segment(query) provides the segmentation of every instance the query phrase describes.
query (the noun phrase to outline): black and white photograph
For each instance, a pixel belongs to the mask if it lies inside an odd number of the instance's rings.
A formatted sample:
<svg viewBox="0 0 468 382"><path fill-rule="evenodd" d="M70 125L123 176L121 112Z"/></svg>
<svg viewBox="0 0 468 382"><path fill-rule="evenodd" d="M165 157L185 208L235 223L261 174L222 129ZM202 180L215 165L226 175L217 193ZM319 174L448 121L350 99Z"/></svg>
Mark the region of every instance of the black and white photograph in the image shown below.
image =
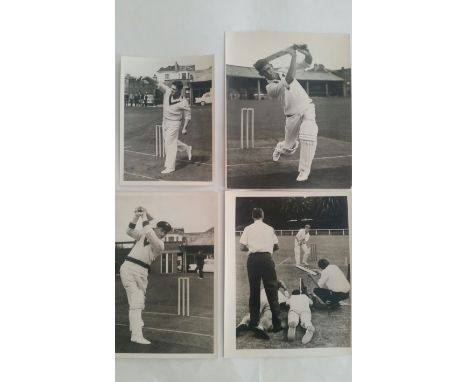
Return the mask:
<svg viewBox="0 0 468 382"><path fill-rule="evenodd" d="M350 240L350 197L346 192L327 193L263 191L228 191L226 197L225 245L226 285L232 286L225 289L225 356L269 356L350 354L351 346L351 263Z"/></svg>
<svg viewBox="0 0 468 382"><path fill-rule="evenodd" d="M351 141L351 59L350 36L346 34L329 34L262 32L226 32L225 62L226 86L226 185L232 189L351 189L352 148Z"/></svg>
<svg viewBox="0 0 468 382"><path fill-rule="evenodd" d="M200 185L213 183L213 113L214 109L213 74L213 56L190 56L173 58L152 58L122 57L121 62L120 95L120 182L125 185L166 184Z"/></svg>
<svg viewBox="0 0 468 382"><path fill-rule="evenodd" d="M119 357L140 356L163 357L211 357L215 355L216 341L215 303L216 299L217 261L215 241L217 214L217 194L212 192L196 193L120 193L116 193L115 260L115 352Z"/></svg>

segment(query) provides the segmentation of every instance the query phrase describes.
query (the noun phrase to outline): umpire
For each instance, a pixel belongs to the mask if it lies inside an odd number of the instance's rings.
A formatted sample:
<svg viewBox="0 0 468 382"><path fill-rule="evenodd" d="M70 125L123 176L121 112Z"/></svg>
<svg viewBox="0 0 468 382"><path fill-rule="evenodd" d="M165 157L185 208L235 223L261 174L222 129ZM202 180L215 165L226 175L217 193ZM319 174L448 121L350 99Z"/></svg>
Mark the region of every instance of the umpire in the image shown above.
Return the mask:
<svg viewBox="0 0 468 382"><path fill-rule="evenodd" d="M278 300L278 285L274 262L272 258L272 252L279 250L278 241L273 228L263 222L264 214L262 208L254 208L252 212L252 216L254 223L246 227L243 232L240 239L240 251L249 252L247 263L247 269L250 287L249 307L250 315L250 328L256 333L257 337L268 339L268 335L263 328L259 327L260 311L260 285L262 279L268 301L272 313L273 333L282 330L281 321L279 317L280 311Z"/></svg>

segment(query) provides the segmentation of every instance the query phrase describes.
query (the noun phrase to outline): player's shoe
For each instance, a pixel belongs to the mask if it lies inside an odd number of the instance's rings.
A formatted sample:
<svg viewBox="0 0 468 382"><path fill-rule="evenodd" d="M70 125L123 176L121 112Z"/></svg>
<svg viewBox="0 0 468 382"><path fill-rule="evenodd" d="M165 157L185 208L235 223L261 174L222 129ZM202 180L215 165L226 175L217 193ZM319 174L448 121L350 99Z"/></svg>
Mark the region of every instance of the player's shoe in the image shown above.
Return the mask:
<svg viewBox="0 0 468 382"><path fill-rule="evenodd" d="M266 331L262 328L259 326L255 326L257 327L253 327L252 329L255 335L255 337L262 339L269 340L270 338Z"/></svg>
<svg viewBox="0 0 468 382"><path fill-rule="evenodd" d="M313 327L309 327L306 332L302 339L302 344L306 344L310 342L312 339L314 332L315 331Z"/></svg>
<svg viewBox="0 0 468 382"><path fill-rule="evenodd" d="M307 180L309 176L309 175L310 174L305 171L301 171L298 176L296 180L299 182L303 182Z"/></svg>
<svg viewBox="0 0 468 382"><path fill-rule="evenodd" d="M296 326L289 326L288 330L287 337L289 341L294 341L295 339L296 330Z"/></svg>
<svg viewBox="0 0 468 382"><path fill-rule="evenodd" d="M303 262L302 264L307 267L309 266L309 263L308 263L304 261Z"/></svg>
<svg viewBox="0 0 468 382"><path fill-rule="evenodd" d="M247 330L248 328L248 326L246 324L242 323L240 324L236 327L236 337L238 337L242 331Z"/></svg>
<svg viewBox="0 0 468 382"><path fill-rule="evenodd" d="M273 326L273 327L270 331L275 333L278 332L282 331L285 328L281 325L277 325L279 326Z"/></svg>
<svg viewBox="0 0 468 382"><path fill-rule="evenodd" d="M280 159L281 153L281 151L276 147L273 153L272 158L274 162L276 162Z"/></svg>
<svg viewBox="0 0 468 382"><path fill-rule="evenodd" d="M188 160L190 161L192 157L192 146L188 146L187 148L187 152Z"/></svg>
<svg viewBox="0 0 468 382"><path fill-rule="evenodd" d="M131 341L140 344L147 345L151 344L151 342L147 340L141 335L142 336L138 335L133 336L132 334Z"/></svg>
<svg viewBox="0 0 468 382"><path fill-rule="evenodd" d="M171 173L175 171L174 169L170 169L166 168L160 172L162 173L160 174L167 174Z"/></svg>

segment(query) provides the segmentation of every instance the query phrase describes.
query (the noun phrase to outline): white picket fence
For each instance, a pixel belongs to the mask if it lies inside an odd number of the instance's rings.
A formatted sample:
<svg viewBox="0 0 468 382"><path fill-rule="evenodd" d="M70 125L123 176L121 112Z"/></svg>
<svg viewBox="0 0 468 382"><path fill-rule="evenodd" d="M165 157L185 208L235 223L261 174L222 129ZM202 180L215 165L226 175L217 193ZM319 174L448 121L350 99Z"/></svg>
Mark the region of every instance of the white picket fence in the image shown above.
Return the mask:
<svg viewBox="0 0 468 382"><path fill-rule="evenodd" d="M349 229L313 229L309 230L309 235L320 236L318 235L335 236L344 236L349 235ZM276 235L279 236L295 236L298 232L298 230L275 230ZM242 231L236 231L236 235L240 236L242 233Z"/></svg>

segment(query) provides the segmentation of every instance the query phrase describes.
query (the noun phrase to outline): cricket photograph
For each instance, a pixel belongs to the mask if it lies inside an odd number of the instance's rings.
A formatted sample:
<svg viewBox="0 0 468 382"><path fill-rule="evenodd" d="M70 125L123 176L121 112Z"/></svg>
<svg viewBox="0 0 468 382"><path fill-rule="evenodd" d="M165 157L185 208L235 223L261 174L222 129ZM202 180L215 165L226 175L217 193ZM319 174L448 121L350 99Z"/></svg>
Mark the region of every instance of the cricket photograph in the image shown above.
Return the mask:
<svg viewBox="0 0 468 382"><path fill-rule="evenodd" d="M149 193L116 193L115 256L115 351L118 357L214 357L216 345L216 332L215 310L217 275L216 246L217 194L213 192L196 193L174 192L170 194L153 192Z"/></svg>
<svg viewBox="0 0 468 382"><path fill-rule="evenodd" d="M232 286L225 289L225 322L224 326L225 356L259 356L328 355L351 354L351 263L350 240L350 193L337 191L332 193L291 191L287 193L278 191L228 191L226 195L225 242L226 285Z"/></svg>
<svg viewBox="0 0 468 382"><path fill-rule="evenodd" d="M352 153L351 148L351 66L350 36L345 34L328 34L261 32L228 32L225 37L226 113L226 186L231 189L346 189L351 188Z"/></svg>
<svg viewBox="0 0 468 382"><path fill-rule="evenodd" d="M213 129L212 125L214 108L213 75L213 56L192 56L172 58L150 58L122 57L121 62L120 95L120 184L125 185L169 184L200 185L212 184L213 175Z"/></svg>

